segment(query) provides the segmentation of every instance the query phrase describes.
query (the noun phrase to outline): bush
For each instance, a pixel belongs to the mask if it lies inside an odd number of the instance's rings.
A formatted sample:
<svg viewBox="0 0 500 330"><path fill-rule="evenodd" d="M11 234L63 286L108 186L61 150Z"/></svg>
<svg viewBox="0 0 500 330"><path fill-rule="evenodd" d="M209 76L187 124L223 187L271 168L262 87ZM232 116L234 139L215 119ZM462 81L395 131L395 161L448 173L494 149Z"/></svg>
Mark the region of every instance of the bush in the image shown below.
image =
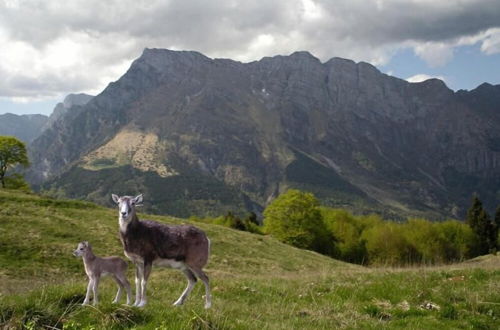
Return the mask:
<svg viewBox="0 0 500 330"><path fill-rule="evenodd" d="M340 209L322 208L321 211L324 221L326 227L335 241L335 257L349 262L360 263L365 263L367 260L366 241L361 238L361 234L364 227L362 222L358 221L355 217L346 211Z"/></svg>
<svg viewBox="0 0 500 330"><path fill-rule="evenodd" d="M208 217L202 218L197 217L193 216L188 219L191 221L200 222L219 225L230 228L253 233L258 234L263 234L261 227L257 224L256 217L254 214L250 214L247 218L243 219L243 220L236 216L231 212L227 212L226 216L222 216L215 218Z"/></svg>
<svg viewBox="0 0 500 330"><path fill-rule="evenodd" d="M313 250L322 253L330 255L334 255L333 240L324 223L319 207L319 203L313 194L291 189L274 200L264 211L264 231L272 235L282 242L301 248Z"/></svg>
<svg viewBox="0 0 500 330"><path fill-rule="evenodd" d="M363 232L362 237L366 242L366 246L369 262L378 264L395 265L405 265L413 263L414 260L420 259L418 251L415 248L406 238L403 232L403 227L397 223L385 222L384 223L370 228Z"/></svg>
<svg viewBox="0 0 500 330"><path fill-rule="evenodd" d="M31 190L29 185L24 178L20 173L15 173L11 175L6 177L5 178L5 188L9 189L13 189L20 190L27 192L30 192Z"/></svg>

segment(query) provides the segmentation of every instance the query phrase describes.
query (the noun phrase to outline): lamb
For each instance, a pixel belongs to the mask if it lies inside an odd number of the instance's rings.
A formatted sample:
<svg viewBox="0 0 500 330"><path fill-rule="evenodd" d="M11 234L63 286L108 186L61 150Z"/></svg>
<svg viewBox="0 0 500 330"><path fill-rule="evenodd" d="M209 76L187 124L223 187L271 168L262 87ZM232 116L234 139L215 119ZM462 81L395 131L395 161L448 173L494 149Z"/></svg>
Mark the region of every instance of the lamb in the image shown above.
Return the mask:
<svg viewBox="0 0 500 330"><path fill-rule="evenodd" d="M188 285L174 305L178 306L183 304L199 278L205 284L205 308L211 308L211 295L208 275L204 273L203 268L207 263L209 257L210 241L203 231L193 226L187 225L172 226L149 220L139 220L136 214L135 207L144 201L141 194L135 197L127 196L119 196L112 194L113 201L118 204L119 212L119 231L125 254L136 266L136 298L134 306L141 307L145 306L147 302L146 293L146 285L153 265L162 266L168 266L181 270L188 280Z"/></svg>
<svg viewBox="0 0 500 330"><path fill-rule="evenodd" d="M83 305L89 304L91 291L93 292L93 305L98 305L98 287L101 276L111 274L117 283L118 285L118 291L114 300L113 303L118 303L121 297L123 288L125 288L127 292L127 300L126 304L129 305L131 297L131 288L126 276L126 272L128 267L127 262L120 258L115 256L101 258L94 255L90 244L86 241L79 243L76 250L72 253L75 257L83 257L83 260L85 271L89 279L87 290Z"/></svg>

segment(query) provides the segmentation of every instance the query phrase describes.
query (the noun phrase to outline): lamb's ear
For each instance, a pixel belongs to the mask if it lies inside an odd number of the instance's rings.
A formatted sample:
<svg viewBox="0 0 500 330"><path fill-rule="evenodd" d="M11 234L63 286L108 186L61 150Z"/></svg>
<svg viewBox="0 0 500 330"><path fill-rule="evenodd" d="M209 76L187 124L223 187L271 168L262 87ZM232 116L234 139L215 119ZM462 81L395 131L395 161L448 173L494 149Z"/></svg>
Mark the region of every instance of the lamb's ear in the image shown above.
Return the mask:
<svg viewBox="0 0 500 330"><path fill-rule="evenodd" d="M84 241L83 244L87 247L89 247L89 242L88 241Z"/></svg>
<svg viewBox="0 0 500 330"><path fill-rule="evenodd" d="M134 205L138 205L142 203L143 201L143 196L144 195L140 194L131 200Z"/></svg>
<svg viewBox="0 0 500 330"><path fill-rule="evenodd" d="M115 195L117 194L112 194L112 198L114 202L118 204L119 202L119 196Z"/></svg>

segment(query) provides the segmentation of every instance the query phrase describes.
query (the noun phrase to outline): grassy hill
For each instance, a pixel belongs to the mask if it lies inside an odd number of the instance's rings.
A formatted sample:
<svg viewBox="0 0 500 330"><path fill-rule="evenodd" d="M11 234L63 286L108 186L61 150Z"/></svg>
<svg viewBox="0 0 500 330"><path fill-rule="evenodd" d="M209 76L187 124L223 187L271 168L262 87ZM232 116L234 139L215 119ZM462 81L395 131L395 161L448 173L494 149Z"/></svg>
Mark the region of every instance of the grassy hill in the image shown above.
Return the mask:
<svg viewBox="0 0 500 330"><path fill-rule="evenodd" d="M203 288L199 283L183 307L175 307L171 305L178 297L186 285L183 275L175 270L154 268L148 288L149 304L143 309L110 304L116 289L111 279L103 279L100 288L101 303L97 308L79 306L84 297L86 281L81 260L73 257L71 253L80 240L90 240L97 255L123 255L118 236L117 212L87 202L54 200L34 195L0 189L0 327L24 328L107 329L112 328L165 329L273 329L392 328L470 328L493 329L497 327L500 316L500 257L484 257L464 264L427 268L397 269L361 267L337 261L309 251L300 250L283 244L270 237L255 235L218 226L196 223L210 236L212 243L212 256L206 269L212 281L214 307L206 312L203 308ZM146 215L142 217L172 223L184 223L182 219ZM133 280L131 265L128 279Z"/></svg>

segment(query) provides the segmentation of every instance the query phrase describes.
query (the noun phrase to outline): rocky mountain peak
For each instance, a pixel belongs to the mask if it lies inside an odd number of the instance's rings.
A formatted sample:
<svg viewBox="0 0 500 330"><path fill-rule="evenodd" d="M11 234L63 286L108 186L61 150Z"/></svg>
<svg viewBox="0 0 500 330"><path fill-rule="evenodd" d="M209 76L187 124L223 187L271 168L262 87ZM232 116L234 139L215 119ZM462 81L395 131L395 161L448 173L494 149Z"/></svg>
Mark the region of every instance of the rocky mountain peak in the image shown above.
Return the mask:
<svg viewBox="0 0 500 330"><path fill-rule="evenodd" d="M132 65L132 67L137 66L149 65L160 72L168 71L172 66L176 67L181 66L192 66L198 63L206 64L212 61L211 59L200 53L195 51L174 51L166 49L149 48L145 48L142 54Z"/></svg>
<svg viewBox="0 0 500 330"><path fill-rule="evenodd" d="M288 58L301 60L305 60L309 61L310 60L320 62L320 60L307 51L297 51L288 56L290 57Z"/></svg>
<svg viewBox="0 0 500 330"><path fill-rule="evenodd" d="M62 101L64 108L68 109L74 105L84 105L91 100L94 96L83 93L80 93L76 94L69 94L65 97L63 103Z"/></svg>
<svg viewBox="0 0 500 330"><path fill-rule="evenodd" d="M296 187L319 193L318 197L330 205L359 205L359 201L377 209L381 205L402 210L418 210L458 216L473 192L480 192L486 205L494 205L500 183L500 153L498 149L500 119L493 110L500 93L488 86L482 86L475 91L454 94L441 80L433 79L417 84L383 74L372 65L335 57L323 63L308 52L296 52L289 56L266 57L258 61L245 63L224 59L211 59L197 52L146 49L126 73L71 116L65 116L56 129L49 130L33 143L33 171L39 180L52 179L53 187L64 189L73 197L99 197L110 187L119 188L119 182L128 181L130 190L150 191L151 195L171 200L160 205L165 212L174 207L225 207L241 196L245 205L264 205L268 199L287 187ZM85 177L89 185L78 186L74 178ZM121 148L126 140L133 140L133 148ZM108 188L96 187L93 180ZM491 93L477 93L492 89Z"/></svg>
<svg viewBox="0 0 500 330"><path fill-rule="evenodd" d="M69 94L64 98L63 102L58 103L55 107L44 126L43 125L42 131L43 131L49 128L58 120L63 116L74 106L82 106L88 103L94 96L83 93L76 94Z"/></svg>

